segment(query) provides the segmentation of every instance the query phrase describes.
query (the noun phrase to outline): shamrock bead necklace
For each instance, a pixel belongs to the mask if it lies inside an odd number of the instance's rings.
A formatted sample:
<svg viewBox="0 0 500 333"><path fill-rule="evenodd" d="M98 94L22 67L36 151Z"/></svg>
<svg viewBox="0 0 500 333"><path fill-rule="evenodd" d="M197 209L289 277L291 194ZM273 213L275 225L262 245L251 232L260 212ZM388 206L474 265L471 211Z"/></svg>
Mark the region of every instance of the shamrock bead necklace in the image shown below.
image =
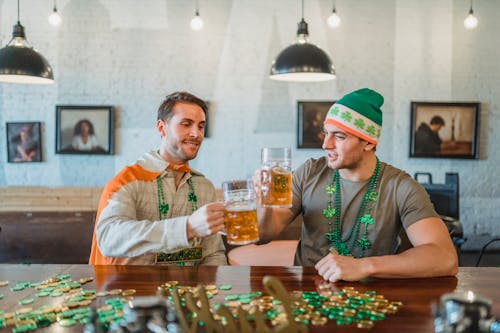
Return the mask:
<svg viewBox="0 0 500 333"><path fill-rule="evenodd" d="M167 218L167 214L169 210L169 204L166 202L162 184L161 175L156 178L157 183L158 195L158 207L160 219ZM195 193L195 190L192 178L187 178L187 182L189 186L189 192L187 198L188 201L191 202L192 208L192 212L197 211L197 197Z"/></svg>
<svg viewBox="0 0 500 333"><path fill-rule="evenodd" d="M374 172L370 180L367 190L364 195L355 220L354 224L349 233L343 240L342 237L341 210L341 199L340 176L338 170L335 170L332 176L331 184L325 186L325 190L330 199L327 203L327 208L323 210L323 215L328 219L329 231L325 235L327 241L331 243L333 248L342 256L353 255L353 251L355 247L360 249L359 258L364 257L364 251L371 248L371 243L367 236L367 232L368 226L374 224L374 220L371 214L372 206L378 199L378 195L376 191L379 179L380 171L380 160L377 158Z"/></svg>

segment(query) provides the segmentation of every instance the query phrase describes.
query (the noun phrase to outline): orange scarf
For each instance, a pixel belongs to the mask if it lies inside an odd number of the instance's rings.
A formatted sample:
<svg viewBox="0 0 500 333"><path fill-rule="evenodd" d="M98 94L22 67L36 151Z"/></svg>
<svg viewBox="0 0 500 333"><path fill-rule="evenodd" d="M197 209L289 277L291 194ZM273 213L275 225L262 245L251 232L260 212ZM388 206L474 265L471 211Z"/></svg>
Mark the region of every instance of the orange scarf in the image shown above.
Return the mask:
<svg viewBox="0 0 500 333"><path fill-rule="evenodd" d="M170 163L167 167L168 170L172 170L177 171L184 172L188 173L192 171L189 167L187 163L181 164L176 164Z"/></svg>

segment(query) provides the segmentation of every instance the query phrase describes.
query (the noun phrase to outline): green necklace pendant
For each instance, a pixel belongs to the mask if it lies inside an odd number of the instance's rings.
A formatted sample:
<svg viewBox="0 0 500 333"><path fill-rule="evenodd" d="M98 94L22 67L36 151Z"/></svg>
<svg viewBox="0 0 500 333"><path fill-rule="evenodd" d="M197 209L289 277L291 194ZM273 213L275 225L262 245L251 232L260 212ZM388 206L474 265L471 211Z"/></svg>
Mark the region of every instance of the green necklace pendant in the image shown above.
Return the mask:
<svg viewBox="0 0 500 333"><path fill-rule="evenodd" d="M167 218L167 215L170 208L168 203L166 202L162 184L161 176L156 177L157 184L158 202L158 208L160 219L164 219ZM192 208L192 212L197 211L197 197L195 193L195 190L192 178L188 178L187 182L189 186L189 192L187 196L187 201L191 202Z"/></svg>
<svg viewBox="0 0 500 333"><path fill-rule="evenodd" d="M378 185L380 173L380 162L377 156L375 169L361 203L353 226L347 236L342 240L341 207L341 199L340 176L337 169L333 172L331 184L325 185L325 192L331 198L327 203L327 208L323 210L323 215L328 219L329 232L325 233L325 238L340 255L346 256L353 255L355 247L359 249L359 258L364 257L364 251L371 248L371 243L368 238L368 226L373 225L375 222L371 214L372 209L379 196L376 190Z"/></svg>
<svg viewBox="0 0 500 333"><path fill-rule="evenodd" d="M163 189L161 175L156 178L157 185L158 201L158 207L159 215L160 219L167 219L169 209L169 205L166 201ZM192 249L188 248L173 254L168 254L160 253L156 255L155 262L160 262L164 261L168 262L171 260L164 260L163 257L188 257L190 253L198 251L196 248ZM191 202L192 208L192 212L197 211L197 198L192 178L188 178L187 182L189 186L189 192L187 196L187 201ZM185 261L178 261L174 258L173 261L178 266L185 266ZM195 257L201 259L202 253Z"/></svg>

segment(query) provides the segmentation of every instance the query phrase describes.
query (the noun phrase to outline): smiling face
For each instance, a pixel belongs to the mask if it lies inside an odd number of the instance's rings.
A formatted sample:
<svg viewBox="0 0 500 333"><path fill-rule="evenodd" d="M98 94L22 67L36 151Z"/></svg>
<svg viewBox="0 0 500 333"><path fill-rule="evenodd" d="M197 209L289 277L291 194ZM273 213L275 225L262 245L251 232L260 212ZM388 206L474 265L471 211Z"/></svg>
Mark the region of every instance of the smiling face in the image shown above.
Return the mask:
<svg viewBox="0 0 500 333"><path fill-rule="evenodd" d="M324 124L324 130L325 136L322 148L326 151L328 160L328 167L335 169L343 169L356 170L362 168L362 163L367 152L373 151L375 145L372 144L344 131L340 128L331 124Z"/></svg>
<svg viewBox="0 0 500 333"><path fill-rule="evenodd" d="M202 108L196 104L183 102L177 102L172 109L172 115L167 121L163 120L157 120L156 126L159 134L162 138L160 153L164 159L171 163L182 164L195 158L203 140L206 122L205 114Z"/></svg>

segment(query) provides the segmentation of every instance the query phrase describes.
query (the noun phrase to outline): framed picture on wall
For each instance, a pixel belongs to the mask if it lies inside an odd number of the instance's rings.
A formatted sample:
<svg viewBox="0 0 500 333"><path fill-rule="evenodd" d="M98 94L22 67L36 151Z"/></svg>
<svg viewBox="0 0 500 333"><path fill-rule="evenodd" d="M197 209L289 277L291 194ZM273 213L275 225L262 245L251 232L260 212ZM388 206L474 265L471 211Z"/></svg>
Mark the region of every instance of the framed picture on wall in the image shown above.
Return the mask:
<svg viewBox="0 0 500 333"><path fill-rule="evenodd" d="M447 158L478 159L478 135L479 123L480 103L476 102L420 102L412 101L411 107L410 157Z"/></svg>
<svg viewBox="0 0 500 333"><path fill-rule="evenodd" d="M78 106L58 105L56 108L56 154L113 154L114 132L114 111L112 106Z"/></svg>
<svg viewBox="0 0 500 333"><path fill-rule="evenodd" d="M41 122L6 122L8 163L35 162L42 162L41 130Z"/></svg>
<svg viewBox="0 0 500 333"><path fill-rule="evenodd" d="M207 107L207 111L205 115L206 119L206 121L204 133L204 138L205 138L209 137L210 133L210 121L209 123L210 115L211 105L209 101L206 101Z"/></svg>
<svg viewBox="0 0 500 333"><path fill-rule="evenodd" d="M335 101L298 101L297 104L298 119L297 124L298 124L297 133L297 148L312 148L321 149L324 137L323 130L323 122L328 111Z"/></svg>

